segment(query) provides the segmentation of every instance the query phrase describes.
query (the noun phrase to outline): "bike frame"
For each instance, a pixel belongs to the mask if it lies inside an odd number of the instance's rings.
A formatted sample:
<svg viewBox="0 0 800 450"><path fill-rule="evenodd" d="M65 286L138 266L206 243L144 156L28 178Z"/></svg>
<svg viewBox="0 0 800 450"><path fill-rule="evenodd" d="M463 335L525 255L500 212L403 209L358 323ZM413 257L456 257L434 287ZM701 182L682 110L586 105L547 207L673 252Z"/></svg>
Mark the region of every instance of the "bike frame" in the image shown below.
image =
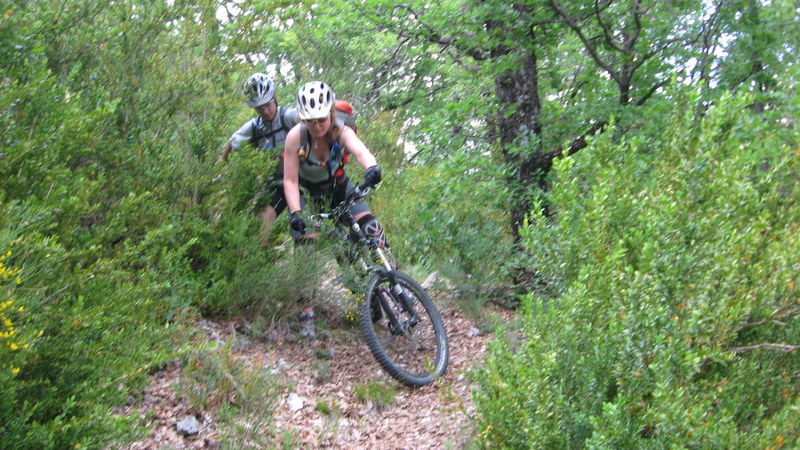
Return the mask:
<svg viewBox="0 0 800 450"><path fill-rule="evenodd" d="M351 205L366 198L370 192L370 188L362 184L354 189L342 203L329 212L325 212L310 216L315 229L320 229L323 225L318 219L332 221L334 225L327 230L327 234L342 241L347 245L356 247L359 254L357 261L361 264L360 268L367 277L372 272L382 273L389 279L393 292L382 292L378 299L392 326L392 334L404 334L418 323L419 319L405 291L396 278L395 273L384 250L379 244L376 238L371 236L366 236L349 209ZM400 309L411 312L412 317L402 325L393 313L388 301L399 302ZM371 267L366 261L369 251L376 253L380 265ZM338 226L348 226L350 233L342 232Z"/></svg>

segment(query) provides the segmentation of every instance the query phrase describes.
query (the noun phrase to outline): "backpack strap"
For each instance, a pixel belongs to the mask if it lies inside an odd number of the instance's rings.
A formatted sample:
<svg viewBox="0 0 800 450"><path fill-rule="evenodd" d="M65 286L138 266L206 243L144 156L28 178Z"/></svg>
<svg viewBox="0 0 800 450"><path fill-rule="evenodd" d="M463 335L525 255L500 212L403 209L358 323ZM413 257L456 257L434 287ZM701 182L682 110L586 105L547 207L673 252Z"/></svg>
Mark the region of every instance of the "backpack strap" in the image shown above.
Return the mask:
<svg viewBox="0 0 800 450"><path fill-rule="evenodd" d="M251 125L253 129L253 133L250 138L249 141L253 146L258 147L259 142L262 138L261 116L251 119Z"/></svg>
<svg viewBox="0 0 800 450"><path fill-rule="evenodd" d="M298 150L298 154L301 164L315 165L327 168L330 177L336 180L338 185L345 175L344 166L349 161L349 155L346 150L338 141L338 137L334 139L329 150L327 161L319 161L314 158L309 148L310 134L305 123L300 122L301 143Z"/></svg>
<svg viewBox="0 0 800 450"><path fill-rule="evenodd" d="M299 153L302 159L308 154L309 134L308 129L305 123L301 121L300 124L301 144L300 142Z"/></svg>
<svg viewBox="0 0 800 450"><path fill-rule="evenodd" d="M279 121L279 127L270 129L269 131L265 131L263 125L263 120L260 115L252 120L252 125L254 129L254 132L250 140L251 144L258 146L259 142L264 139L270 140L274 134L284 131L288 132L289 128L286 123L285 116L287 109L283 106L279 106L278 109L277 114Z"/></svg>
<svg viewBox="0 0 800 450"><path fill-rule="evenodd" d="M288 131L289 129L286 125L285 121L286 107L282 106L278 106L278 114L280 125L279 129L274 132L281 131Z"/></svg>

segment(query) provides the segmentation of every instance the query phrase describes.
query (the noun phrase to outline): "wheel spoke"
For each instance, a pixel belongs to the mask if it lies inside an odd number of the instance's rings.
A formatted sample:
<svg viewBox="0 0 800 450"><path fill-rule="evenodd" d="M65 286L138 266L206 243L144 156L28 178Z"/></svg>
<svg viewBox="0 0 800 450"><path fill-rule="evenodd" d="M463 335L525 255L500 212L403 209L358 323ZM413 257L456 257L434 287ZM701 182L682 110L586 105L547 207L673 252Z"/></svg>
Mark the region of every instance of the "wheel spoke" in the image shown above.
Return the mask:
<svg viewBox="0 0 800 450"><path fill-rule="evenodd" d="M374 324L371 320L366 327L364 313L369 311L372 318L371 305L364 305L362 312L362 330L373 353L384 368L393 376L404 383L414 386L428 384L444 372L447 362L448 350L446 337L443 324L437 310L423 289L406 275L395 272L394 277L399 284L400 289L393 289L388 276L377 276L370 281L369 286L373 295L368 295L368 302L380 302L383 318Z"/></svg>

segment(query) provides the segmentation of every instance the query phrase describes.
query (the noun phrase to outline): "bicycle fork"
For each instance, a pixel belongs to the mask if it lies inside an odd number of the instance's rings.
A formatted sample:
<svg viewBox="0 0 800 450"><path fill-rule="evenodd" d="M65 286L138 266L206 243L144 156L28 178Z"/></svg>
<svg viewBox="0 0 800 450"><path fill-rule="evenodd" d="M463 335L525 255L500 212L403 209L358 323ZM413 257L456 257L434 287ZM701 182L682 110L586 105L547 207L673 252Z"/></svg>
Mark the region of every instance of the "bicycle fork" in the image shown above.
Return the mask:
<svg viewBox="0 0 800 450"><path fill-rule="evenodd" d="M419 324L420 320L413 303L413 299L409 298L406 290L401 286L394 273L394 271L383 249L371 238L368 243L371 250L377 255L376 261L382 265L380 271L385 273L389 279L391 286L391 290L389 291L382 287L378 288L378 299L389 320L391 333L395 335L405 334L412 328ZM351 229L360 240L365 240L367 239L358 223L351 216L349 219ZM407 312L411 317L401 323L399 318L394 314L389 301L395 304L401 312ZM362 260L363 269L368 270L366 263Z"/></svg>
<svg viewBox="0 0 800 450"><path fill-rule="evenodd" d="M400 284L391 270L386 272L391 284L391 290L380 286L378 290L379 294L378 299L384 311L386 311L390 324L390 330L393 335L401 335L406 333L417 325L420 321L419 317L413 304L413 299L409 298L407 292ZM394 314L395 309L391 308L390 301L396 305L400 312L408 313L411 316L406 320L400 321L401 318Z"/></svg>

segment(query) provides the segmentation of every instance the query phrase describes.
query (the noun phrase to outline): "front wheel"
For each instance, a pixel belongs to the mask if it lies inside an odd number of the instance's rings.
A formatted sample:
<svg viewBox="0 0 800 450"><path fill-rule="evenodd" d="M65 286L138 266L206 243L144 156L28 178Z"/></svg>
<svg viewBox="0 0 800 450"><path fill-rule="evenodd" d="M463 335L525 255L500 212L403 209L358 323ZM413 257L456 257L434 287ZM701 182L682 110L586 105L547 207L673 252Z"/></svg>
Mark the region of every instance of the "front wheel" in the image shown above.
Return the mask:
<svg viewBox="0 0 800 450"><path fill-rule="evenodd" d="M416 387L428 385L445 372L448 360L448 342L443 322L440 314L424 289L407 275L396 271L380 272L372 276L367 285L365 301L360 305L360 328L369 348L379 363L392 377L409 386Z"/></svg>

